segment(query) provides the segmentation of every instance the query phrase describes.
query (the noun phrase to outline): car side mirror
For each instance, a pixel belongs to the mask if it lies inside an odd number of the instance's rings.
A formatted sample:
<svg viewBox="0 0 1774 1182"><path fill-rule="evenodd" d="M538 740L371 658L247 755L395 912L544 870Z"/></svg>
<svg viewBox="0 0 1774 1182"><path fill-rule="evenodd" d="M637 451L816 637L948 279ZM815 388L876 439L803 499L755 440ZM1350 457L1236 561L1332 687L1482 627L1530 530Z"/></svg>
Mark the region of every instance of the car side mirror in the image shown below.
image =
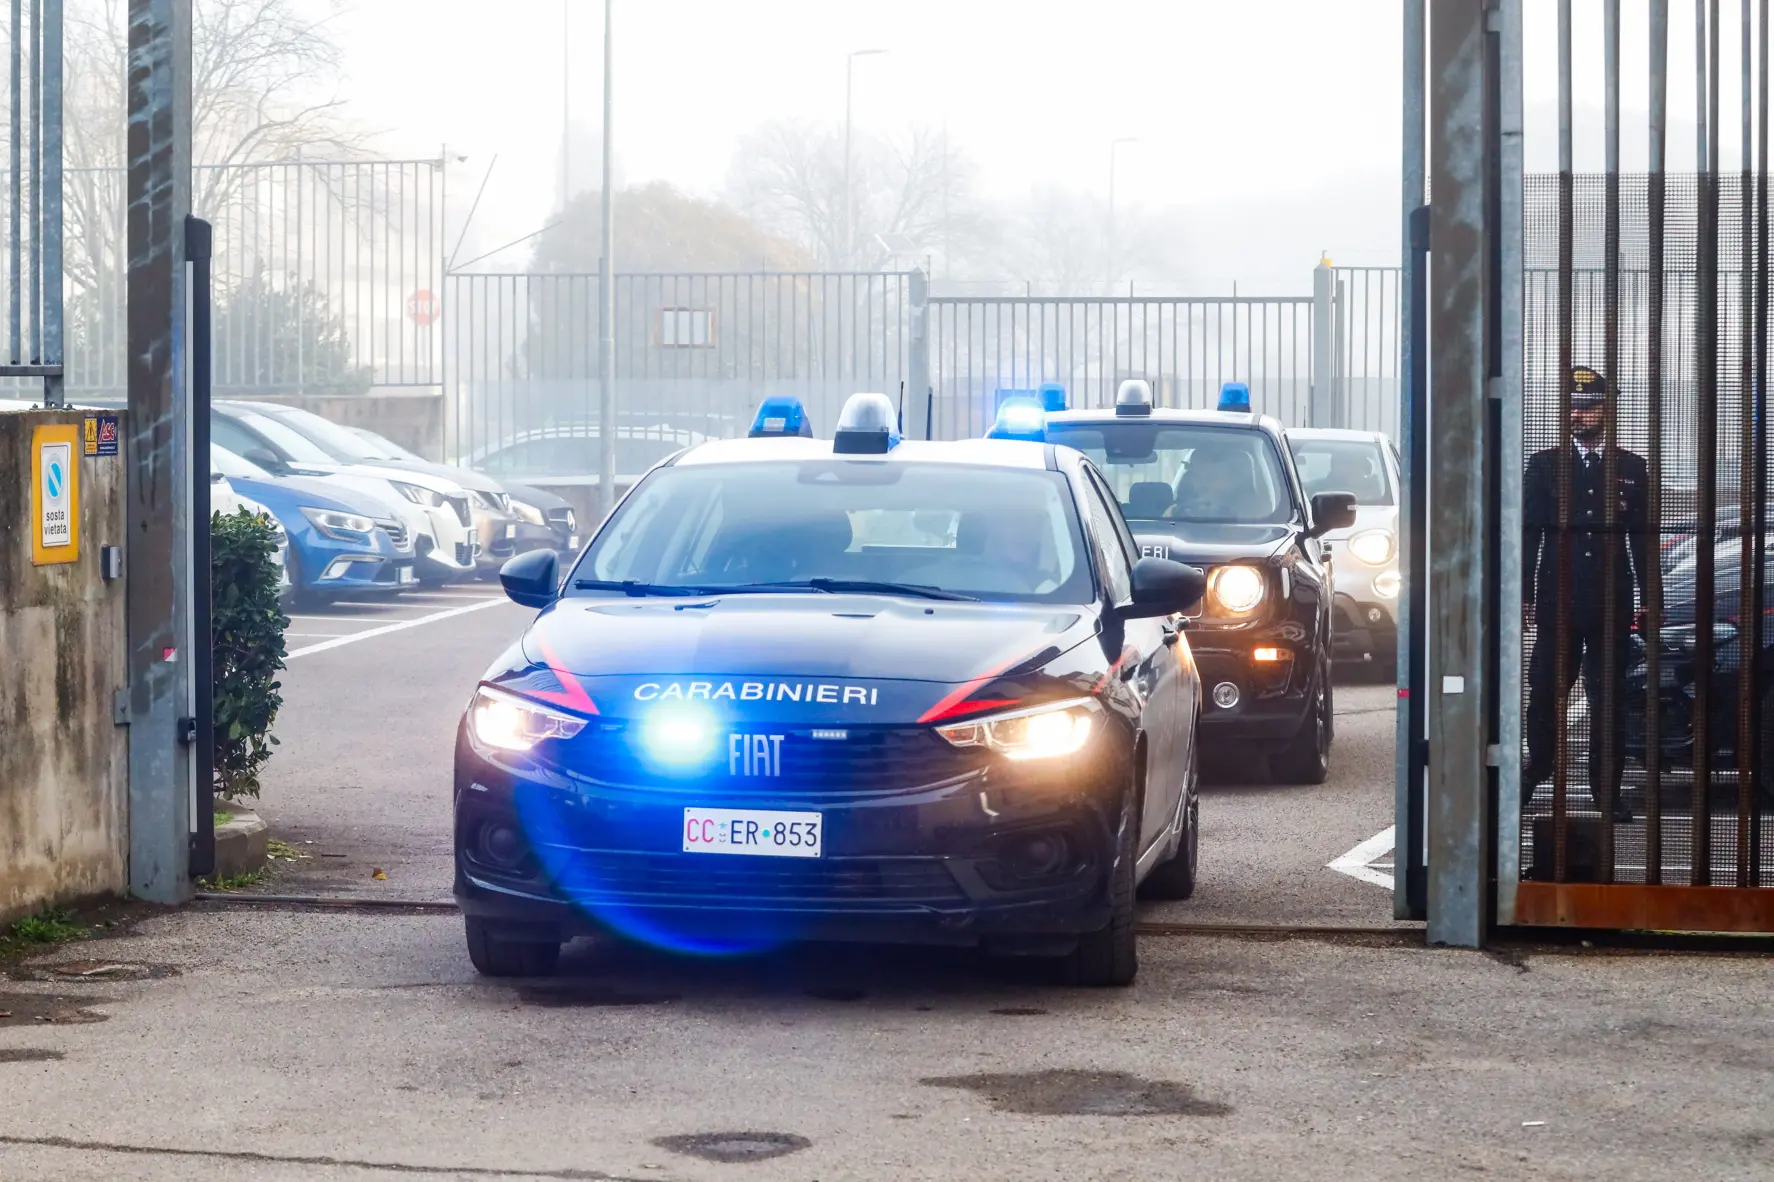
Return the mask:
<svg viewBox="0 0 1774 1182"><path fill-rule="evenodd" d="M1356 496L1351 492L1325 492L1314 495L1311 499L1311 506L1313 522L1310 534L1314 537L1319 537L1328 532L1352 527L1356 521Z"/></svg>
<svg viewBox="0 0 1774 1182"><path fill-rule="evenodd" d="M1201 601L1206 591L1206 574L1196 567L1166 559L1147 557L1139 559L1132 571L1132 604L1119 613L1125 618L1153 618L1187 612Z"/></svg>
<svg viewBox="0 0 1774 1182"><path fill-rule="evenodd" d="M267 449L263 448L252 448L241 454L243 458L274 474L281 473L287 471L287 466L282 459Z"/></svg>
<svg viewBox="0 0 1774 1182"><path fill-rule="evenodd" d="M547 608L558 596L559 562L557 553L549 548L527 552L512 558L502 566L499 577L503 589L510 599L523 606L538 609Z"/></svg>

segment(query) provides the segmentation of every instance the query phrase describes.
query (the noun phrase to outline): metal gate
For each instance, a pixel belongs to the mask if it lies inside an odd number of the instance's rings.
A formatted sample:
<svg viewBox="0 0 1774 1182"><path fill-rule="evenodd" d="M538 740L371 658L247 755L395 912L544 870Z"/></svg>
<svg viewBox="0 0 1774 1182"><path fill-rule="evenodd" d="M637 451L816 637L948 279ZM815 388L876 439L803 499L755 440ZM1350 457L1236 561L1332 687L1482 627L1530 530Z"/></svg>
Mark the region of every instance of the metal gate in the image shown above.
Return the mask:
<svg viewBox="0 0 1774 1182"><path fill-rule="evenodd" d="M1524 197L1524 399L1515 463L1523 479L1506 493L1522 527L1520 550L1505 536L1503 660L1519 670L1522 749L1502 773L1499 916L1502 923L1695 931L1774 931L1774 651L1767 588L1774 548L1769 537L1767 396L1768 350L1767 31L1760 30L1760 73L1750 85L1750 9L1743 6L1743 144L1752 144L1751 96L1760 104L1759 159L1744 151L1741 172L1721 175L1718 148L1719 29L1710 28L1698 175L1663 173L1667 28L1653 25L1652 175L1571 176L1565 135L1565 175L1529 177ZM1618 78L1618 36L1608 45L1610 77Z"/></svg>

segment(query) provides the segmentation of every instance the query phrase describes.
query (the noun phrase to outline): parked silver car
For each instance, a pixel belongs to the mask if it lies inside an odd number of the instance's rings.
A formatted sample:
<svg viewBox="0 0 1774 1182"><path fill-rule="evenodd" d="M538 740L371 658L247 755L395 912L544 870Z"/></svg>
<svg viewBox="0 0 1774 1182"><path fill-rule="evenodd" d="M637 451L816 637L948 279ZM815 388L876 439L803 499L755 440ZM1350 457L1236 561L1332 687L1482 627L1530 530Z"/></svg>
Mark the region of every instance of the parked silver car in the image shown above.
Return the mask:
<svg viewBox="0 0 1774 1182"><path fill-rule="evenodd" d="M1398 642L1397 604L1402 582L1399 567L1400 460L1393 442L1380 432L1295 427L1285 433L1308 498L1322 492L1353 492L1357 505L1355 525L1326 533L1323 539L1332 558L1334 598L1333 651L1338 658L1368 661L1386 669L1395 661Z"/></svg>

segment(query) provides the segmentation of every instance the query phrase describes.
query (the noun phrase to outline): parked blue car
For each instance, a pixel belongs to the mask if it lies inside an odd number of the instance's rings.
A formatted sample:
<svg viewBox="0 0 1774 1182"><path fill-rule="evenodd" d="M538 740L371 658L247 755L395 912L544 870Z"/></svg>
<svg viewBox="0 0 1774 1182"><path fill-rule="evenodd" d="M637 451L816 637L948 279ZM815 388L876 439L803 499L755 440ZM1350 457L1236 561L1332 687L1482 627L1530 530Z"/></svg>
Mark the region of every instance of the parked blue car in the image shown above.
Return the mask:
<svg viewBox="0 0 1774 1182"><path fill-rule="evenodd" d="M256 464L222 448L212 447L212 469L224 475L240 494L262 504L274 514L288 535L287 567L291 602L298 605L325 601L346 594L391 593L416 584L412 540L403 521L388 506L356 490L335 485L324 477L274 476Z"/></svg>

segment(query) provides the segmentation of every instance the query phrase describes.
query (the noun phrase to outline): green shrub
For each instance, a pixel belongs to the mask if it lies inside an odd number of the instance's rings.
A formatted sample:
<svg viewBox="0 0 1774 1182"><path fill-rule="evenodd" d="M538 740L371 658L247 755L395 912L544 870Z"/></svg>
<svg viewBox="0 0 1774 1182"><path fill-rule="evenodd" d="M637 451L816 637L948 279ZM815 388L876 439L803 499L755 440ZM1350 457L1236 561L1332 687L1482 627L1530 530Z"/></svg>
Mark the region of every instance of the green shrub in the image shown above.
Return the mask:
<svg viewBox="0 0 1774 1182"><path fill-rule="evenodd" d="M268 521L243 509L232 516L214 515L211 532L214 755L214 790L219 797L258 796L260 772L276 742L270 731L282 701L277 673L284 668L286 616L280 608L274 532Z"/></svg>

